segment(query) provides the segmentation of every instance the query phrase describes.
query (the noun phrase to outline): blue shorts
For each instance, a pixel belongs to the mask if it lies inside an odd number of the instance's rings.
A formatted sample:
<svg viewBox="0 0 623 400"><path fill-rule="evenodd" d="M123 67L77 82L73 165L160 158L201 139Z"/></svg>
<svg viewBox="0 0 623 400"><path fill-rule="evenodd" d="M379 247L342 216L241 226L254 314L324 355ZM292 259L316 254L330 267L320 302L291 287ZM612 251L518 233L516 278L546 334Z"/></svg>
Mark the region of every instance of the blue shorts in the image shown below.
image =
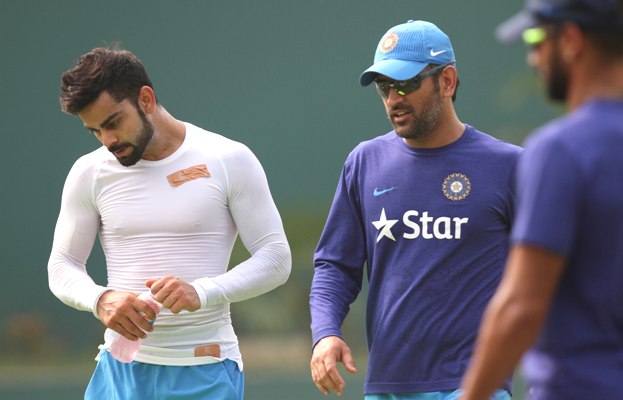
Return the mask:
<svg viewBox="0 0 623 400"><path fill-rule="evenodd" d="M242 400L244 396L244 373L239 370L237 363L228 359L218 363L193 366L166 366L134 362L127 364L115 360L108 351L102 350L98 363L85 393L85 400L191 400L217 399L228 400Z"/></svg>
<svg viewBox="0 0 623 400"><path fill-rule="evenodd" d="M451 390L449 391L430 392L412 393L384 394L369 394L364 396L364 400L455 400L459 399L461 392L460 390ZM511 396L506 390L500 389L495 392L491 399L492 400L510 400Z"/></svg>

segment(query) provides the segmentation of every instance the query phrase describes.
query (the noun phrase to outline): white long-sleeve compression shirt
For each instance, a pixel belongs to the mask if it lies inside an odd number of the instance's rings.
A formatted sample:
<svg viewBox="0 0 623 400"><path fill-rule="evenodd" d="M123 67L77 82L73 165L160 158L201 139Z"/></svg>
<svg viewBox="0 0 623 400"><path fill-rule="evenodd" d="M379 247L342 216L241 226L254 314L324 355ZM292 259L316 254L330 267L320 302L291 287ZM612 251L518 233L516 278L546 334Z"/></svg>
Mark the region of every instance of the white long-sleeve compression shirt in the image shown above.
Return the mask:
<svg viewBox="0 0 623 400"><path fill-rule="evenodd" d="M146 291L145 280L171 274L193 284L201 300L201 310L174 314L164 308L155 323L154 329L143 342L136 360L163 365L190 365L214 362L210 357L194 357L193 349L206 344L220 344L222 358L232 359L242 365L237 339L231 324L229 304L257 296L283 284L288 278L291 267L290 249L262 167L250 150L242 144L186 123L186 135L183 143L175 153L160 161L141 160L132 167L123 167L104 146L82 157L72 167L65 184L48 267L49 282L52 292L65 303L77 309L96 313L97 300L106 290ZM108 281L107 286L97 285L87 273L86 263L98 234L105 255ZM238 234L251 255L247 260L228 270L231 252ZM103 348L109 347L114 333L107 329Z"/></svg>

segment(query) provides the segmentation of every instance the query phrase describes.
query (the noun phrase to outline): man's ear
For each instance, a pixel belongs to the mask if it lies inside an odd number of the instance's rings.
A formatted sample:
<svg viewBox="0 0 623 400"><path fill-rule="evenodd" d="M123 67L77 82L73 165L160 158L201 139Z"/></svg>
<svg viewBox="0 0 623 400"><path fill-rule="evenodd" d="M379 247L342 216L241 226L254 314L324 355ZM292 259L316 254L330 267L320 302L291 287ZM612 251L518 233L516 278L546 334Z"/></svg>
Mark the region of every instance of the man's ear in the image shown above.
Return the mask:
<svg viewBox="0 0 623 400"><path fill-rule="evenodd" d="M155 112L157 105L156 97L154 92L152 88L148 86L142 86L139 92L138 99L138 104L141 108L145 114L152 114Z"/></svg>
<svg viewBox="0 0 623 400"><path fill-rule="evenodd" d="M562 26L558 37L558 41L560 48L560 52L563 62L570 64L575 62L580 54L584 49L586 42L581 29L575 24L569 23Z"/></svg>
<svg viewBox="0 0 623 400"><path fill-rule="evenodd" d="M451 65L445 68L444 68L440 76L441 78L441 83L440 87L441 89L441 93L443 97L452 97L456 91L457 84L458 80L458 74L456 68Z"/></svg>

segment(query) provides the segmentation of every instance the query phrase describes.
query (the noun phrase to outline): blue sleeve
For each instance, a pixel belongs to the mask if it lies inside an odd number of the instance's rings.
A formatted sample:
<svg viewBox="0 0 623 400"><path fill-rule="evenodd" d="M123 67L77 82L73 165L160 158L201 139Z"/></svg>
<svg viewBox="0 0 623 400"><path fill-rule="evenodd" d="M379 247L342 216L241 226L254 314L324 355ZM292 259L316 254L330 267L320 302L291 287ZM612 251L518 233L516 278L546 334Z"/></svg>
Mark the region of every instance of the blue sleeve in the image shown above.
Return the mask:
<svg viewBox="0 0 623 400"><path fill-rule="evenodd" d="M314 256L314 275L311 288L310 303L312 339L314 346L321 338L329 336L341 336L341 326L349 310L350 305L357 297L361 289L365 256L365 237L363 224L356 187L356 181L353 177L352 164L347 160L341 174L333 202L322 234Z"/></svg>
<svg viewBox="0 0 623 400"><path fill-rule="evenodd" d="M576 212L578 205L582 179L571 155L567 148L556 141L548 139L547 134L529 143L520 160L518 174L518 199L517 216L512 235L512 242L539 246L564 256L569 254L571 250L576 231Z"/></svg>

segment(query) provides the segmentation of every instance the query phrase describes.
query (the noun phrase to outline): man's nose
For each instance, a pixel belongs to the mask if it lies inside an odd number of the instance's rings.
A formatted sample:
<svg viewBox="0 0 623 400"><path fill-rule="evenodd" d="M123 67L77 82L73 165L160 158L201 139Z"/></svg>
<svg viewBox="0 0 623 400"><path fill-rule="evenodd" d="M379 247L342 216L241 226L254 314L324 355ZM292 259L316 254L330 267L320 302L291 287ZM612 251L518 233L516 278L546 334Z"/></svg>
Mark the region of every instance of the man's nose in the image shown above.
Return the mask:
<svg viewBox="0 0 623 400"><path fill-rule="evenodd" d="M109 147L111 146L109 145L115 144L119 140L117 136L109 130L103 129L100 132L100 140L104 146Z"/></svg>

